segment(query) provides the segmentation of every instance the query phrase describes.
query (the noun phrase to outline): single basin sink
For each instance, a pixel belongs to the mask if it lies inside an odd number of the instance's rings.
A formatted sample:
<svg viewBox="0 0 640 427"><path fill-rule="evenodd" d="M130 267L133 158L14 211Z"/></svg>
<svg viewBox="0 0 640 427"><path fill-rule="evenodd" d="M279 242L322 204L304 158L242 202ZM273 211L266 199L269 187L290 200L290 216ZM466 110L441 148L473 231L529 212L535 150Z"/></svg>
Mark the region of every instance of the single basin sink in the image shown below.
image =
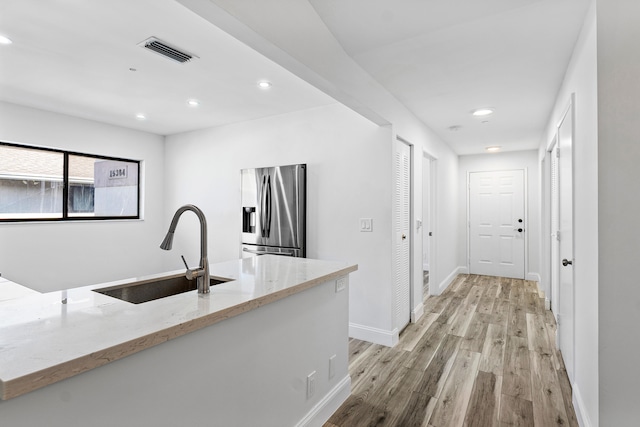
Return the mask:
<svg viewBox="0 0 640 427"><path fill-rule="evenodd" d="M93 291L132 303L137 304L146 302L178 294L190 291L197 290L197 285L196 280L189 280L182 274L182 275L148 280L120 285L98 289L94 289ZM225 278L211 277L210 286L212 286L233 280Z"/></svg>

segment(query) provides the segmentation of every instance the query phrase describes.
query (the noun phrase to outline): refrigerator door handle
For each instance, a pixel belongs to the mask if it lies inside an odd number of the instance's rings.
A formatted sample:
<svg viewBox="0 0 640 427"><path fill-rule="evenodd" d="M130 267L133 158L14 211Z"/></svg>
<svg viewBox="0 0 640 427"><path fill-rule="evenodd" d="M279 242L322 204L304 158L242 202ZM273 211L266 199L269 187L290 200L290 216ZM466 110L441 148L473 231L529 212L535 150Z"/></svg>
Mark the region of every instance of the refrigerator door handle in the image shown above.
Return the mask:
<svg viewBox="0 0 640 427"><path fill-rule="evenodd" d="M266 232L266 237L270 236L271 223L272 197L272 192L271 187L270 176L267 176L266 195L266 226L265 224Z"/></svg>
<svg viewBox="0 0 640 427"><path fill-rule="evenodd" d="M266 184L266 177L263 177L260 194L260 221L261 237L265 237L266 229L265 231L266 214L265 209L266 211L266 202L265 204L266 198L265 190Z"/></svg>

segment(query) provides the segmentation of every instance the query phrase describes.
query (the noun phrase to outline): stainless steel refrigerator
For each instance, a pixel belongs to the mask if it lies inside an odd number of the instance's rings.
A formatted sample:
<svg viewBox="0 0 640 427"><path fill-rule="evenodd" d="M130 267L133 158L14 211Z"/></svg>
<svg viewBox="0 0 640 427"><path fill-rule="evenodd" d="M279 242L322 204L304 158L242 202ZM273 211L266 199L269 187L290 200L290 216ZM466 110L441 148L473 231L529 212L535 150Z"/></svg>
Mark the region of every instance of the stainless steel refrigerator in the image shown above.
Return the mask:
<svg viewBox="0 0 640 427"><path fill-rule="evenodd" d="M298 257L306 257L306 164L249 169L242 169L241 174L242 225L241 240L241 253L243 257L267 254L274 254Z"/></svg>

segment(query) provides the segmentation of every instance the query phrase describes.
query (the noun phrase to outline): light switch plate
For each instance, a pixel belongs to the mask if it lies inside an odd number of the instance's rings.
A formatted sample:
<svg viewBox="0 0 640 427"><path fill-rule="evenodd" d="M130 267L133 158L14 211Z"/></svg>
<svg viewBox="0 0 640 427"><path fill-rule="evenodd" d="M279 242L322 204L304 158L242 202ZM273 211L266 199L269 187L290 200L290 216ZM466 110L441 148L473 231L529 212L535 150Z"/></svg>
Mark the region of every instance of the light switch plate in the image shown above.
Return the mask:
<svg viewBox="0 0 640 427"><path fill-rule="evenodd" d="M372 232L372 219L370 218L361 218L360 221L360 231L363 232Z"/></svg>

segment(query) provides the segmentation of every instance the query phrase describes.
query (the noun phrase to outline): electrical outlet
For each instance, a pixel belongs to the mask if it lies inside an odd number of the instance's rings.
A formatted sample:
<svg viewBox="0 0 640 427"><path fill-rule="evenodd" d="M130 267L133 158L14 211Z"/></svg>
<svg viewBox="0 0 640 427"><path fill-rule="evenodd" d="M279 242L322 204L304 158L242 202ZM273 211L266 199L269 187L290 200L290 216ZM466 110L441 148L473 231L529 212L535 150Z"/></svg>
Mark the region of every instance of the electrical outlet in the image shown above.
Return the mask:
<svg viewBox="0 0 640 427"><path fill-rule="evenodd" d="M342 278L338 278L336 282L336 293L343 291L346 287L347 283L347 278L345 277L340 277Z"/></svg>
<svg viewBox="0 0 640 427"><path fill-rule="evenodd" d="M307 399L310 399L315 394L316 378L316 371L312 371L307 377Z"/></svg>
<svg viewBox="0 0 640 427"><path fill-rule="evenodd" d="M337 357L334 353L329 359L329 379L332 379L335 375L335 365L336 357Z"/></svg>
<svg viewBox="0 0 640 427"><path fill-rule="evenodd" d="M372 219L370 218L361 218L360 221L360 231L363 232L372 232Z"/></svg>

